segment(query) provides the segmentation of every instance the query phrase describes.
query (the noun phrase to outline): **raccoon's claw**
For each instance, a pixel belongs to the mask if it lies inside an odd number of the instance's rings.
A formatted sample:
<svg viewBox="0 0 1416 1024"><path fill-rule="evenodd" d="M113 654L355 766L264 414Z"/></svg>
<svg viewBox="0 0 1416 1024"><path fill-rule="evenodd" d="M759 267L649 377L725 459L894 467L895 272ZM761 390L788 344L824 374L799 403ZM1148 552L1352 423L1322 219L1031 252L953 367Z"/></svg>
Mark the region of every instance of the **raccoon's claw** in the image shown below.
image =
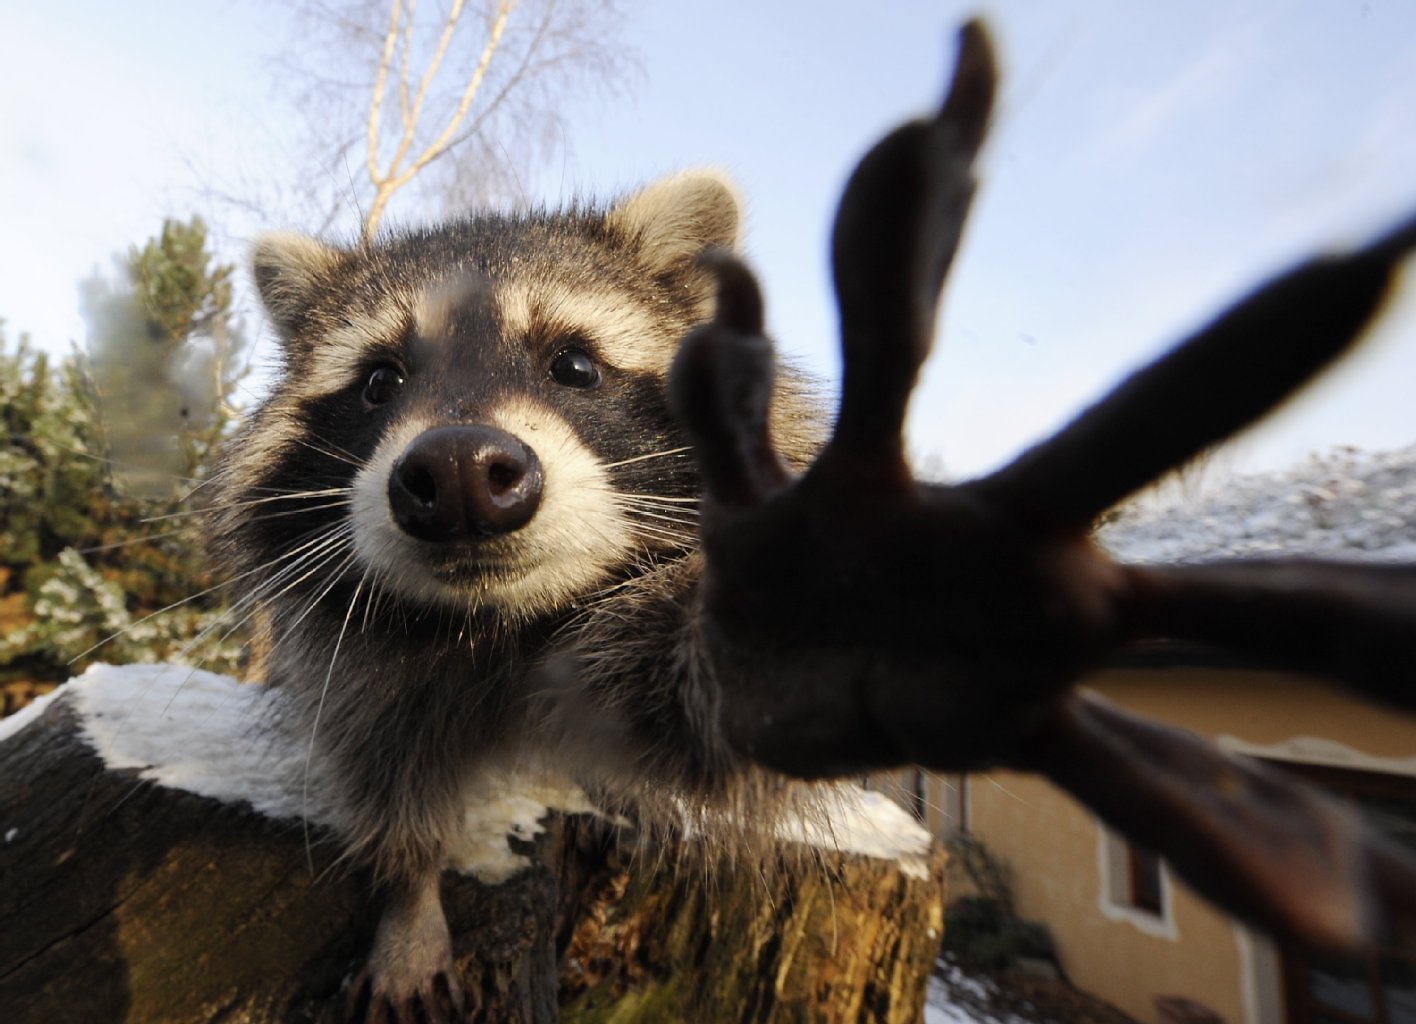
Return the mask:
<svg viewBox="0 0 1416 1024"><path fill-rule="evenodd" d="M863 159L849 180L833 229L832 264L841 315L845 373L839 417L831 440L811 472L815 478L835 477L840 487L905 492L913 489L901 435L909 395L930 348L938 297L959 241L974 188L972 166L984 138L996 87L996 61L983 24L974 20L961 30L959 59L945 102L933 117L905 125L882 140ZM758 504L786 486L791 475L772 447L768 426L773 377L773 347L762 335L762 298L752 273L730 254L713 250L699 259L718 279L715 319L689 333L672 368L671 387L677 410L692 434L710 498L729 505Z"/></svg>
<svg viewBox="0 0 1416 1024"><path fill-rule="evenodd" d="M438 874L434 873L392 894L379 925L367 966L352 983L346 1005L348 1024L414 1024L453 1024L464 1019L465 999L451 949L451 941L441 903Z"/></svg>
<svg viewBox="0 0 1416 1024"><path fill-rule="evenodd" d="M1095 517L1126 497L1261 419L1353 347L1382 306L1402 261L1416 248L1415 219L1357 251L1310 260L1267 282L1164 356L1135 373L1063 429L978 484L990 499L1051 529L1085 531Z"/></svg>
<svg viewBox="0 0 1416 1024"><path fill-rule="evenodd" d="M465 998L454 970L440 971L422 980L411 993L396 994L382 988L367 968L355 978L350 988L345 1014L346 1024L459 1024L467 1019Z"/></svg>

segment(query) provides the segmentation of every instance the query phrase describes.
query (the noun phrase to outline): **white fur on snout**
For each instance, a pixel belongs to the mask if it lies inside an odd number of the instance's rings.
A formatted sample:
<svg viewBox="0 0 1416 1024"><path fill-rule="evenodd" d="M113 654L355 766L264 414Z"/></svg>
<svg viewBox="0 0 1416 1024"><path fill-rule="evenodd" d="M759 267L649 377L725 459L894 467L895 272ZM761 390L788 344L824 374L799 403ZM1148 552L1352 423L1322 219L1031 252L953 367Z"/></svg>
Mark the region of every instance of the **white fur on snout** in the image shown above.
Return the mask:
<svg viewBox="0 0 1416 1024"><path fill-rule="evenodd" d="M390 430L353 483L352 515L356 553L379 585L386 586L418 602L494 608L516 618L527 618L561 608L602 585L636 548L628 523L615 503L611 481L601 462L557 413L527 398L504 401L479 421L516 437L535 452L543 472L542 496L534 517L521 529L473 543L464 550L486 569L472 582L441 580L434 571L446 553L437 545L411 538L395 523L388 499L388 482L396 461L420 433L446 423L410 416Z"/></svg>

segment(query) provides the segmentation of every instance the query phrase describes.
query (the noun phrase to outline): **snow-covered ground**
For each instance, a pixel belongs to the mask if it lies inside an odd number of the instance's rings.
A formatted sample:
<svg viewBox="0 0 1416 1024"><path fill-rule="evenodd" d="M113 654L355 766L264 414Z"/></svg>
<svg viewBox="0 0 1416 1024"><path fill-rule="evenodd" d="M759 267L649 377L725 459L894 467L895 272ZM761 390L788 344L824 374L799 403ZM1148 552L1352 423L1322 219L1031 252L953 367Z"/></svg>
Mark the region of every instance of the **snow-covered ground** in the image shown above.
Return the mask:
<svg viewBox="0 0 1416 1024"><path fill-rule="evenodd" d="M1169 500L1142 502L1122 508L1119 518L1099 533L1099 542L1120 560L1158 563L1196 561L1217 557L1254 557L1299 555L1395 562L1416 562L1416 445L1380 454L1343 449L1312 457L1290 469L1274 473L1233 478L1211 492L1189 497L1173 486Z"/></svg>
<svg viewBox="0 0 1416 1024"><path fill-rule="evenodd" d="M991 979L972 975L957 965L941 959L936 965L935 975L929 979L924 1016L925 1024L1030 1024L1030 1019L1009 1011L1000 1011L989 1009L997 1000L995 984Z"/></svg>

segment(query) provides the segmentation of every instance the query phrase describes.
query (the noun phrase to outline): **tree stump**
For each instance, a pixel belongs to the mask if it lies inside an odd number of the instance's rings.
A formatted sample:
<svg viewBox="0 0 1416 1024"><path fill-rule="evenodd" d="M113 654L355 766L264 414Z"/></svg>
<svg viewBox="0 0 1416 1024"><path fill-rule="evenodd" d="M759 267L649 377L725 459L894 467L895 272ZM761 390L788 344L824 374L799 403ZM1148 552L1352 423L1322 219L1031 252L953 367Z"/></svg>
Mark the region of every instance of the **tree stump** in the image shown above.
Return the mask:
<svg viewBox="0 0 1416 1024"><path fill-rule="evenodd" d="M378 919L368 876L343 864L330 827L270 810L302 800L289 769L302 752L273 750L256 711L268 694L202 672L95 668L50 700L0 725L0 1018L10 1022L328 1021L341 1019L348 984L359 968ZM690 842L646 854L614 825L591 813L547 809L538 790L497 803L521 809L515 820L493 814L480 841L492 852L478 871L511 876L494 883L452 870L444 874L444 898L473 1019L501 1021L917 1021L942 928L943 852L891 805L871 800L863 817L884 825L882 856L785 844L775 865L751 857L719 864ZM246 778L230 757L277 766L265 779Z"/></svg>

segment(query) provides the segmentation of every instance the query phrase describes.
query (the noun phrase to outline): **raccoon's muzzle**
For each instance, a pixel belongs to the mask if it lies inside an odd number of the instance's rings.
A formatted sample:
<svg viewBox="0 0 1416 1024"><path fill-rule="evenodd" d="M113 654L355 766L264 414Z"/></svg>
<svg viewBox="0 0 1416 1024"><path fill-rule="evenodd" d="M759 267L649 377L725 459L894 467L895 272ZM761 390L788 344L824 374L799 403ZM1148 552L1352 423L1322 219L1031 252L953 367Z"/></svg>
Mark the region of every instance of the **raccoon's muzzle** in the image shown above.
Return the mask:
<svg viewBox="0 0 1416 1024"><path fill-rule="evenodd" d="M527 524L536 513L543 492L543 470L534 450L506 432L486 425L450 425L427 430L413 440L395 462L388 483L389 504L395 522L407 534L421 540L438 543L466 541L512 532Z"/></svg>

